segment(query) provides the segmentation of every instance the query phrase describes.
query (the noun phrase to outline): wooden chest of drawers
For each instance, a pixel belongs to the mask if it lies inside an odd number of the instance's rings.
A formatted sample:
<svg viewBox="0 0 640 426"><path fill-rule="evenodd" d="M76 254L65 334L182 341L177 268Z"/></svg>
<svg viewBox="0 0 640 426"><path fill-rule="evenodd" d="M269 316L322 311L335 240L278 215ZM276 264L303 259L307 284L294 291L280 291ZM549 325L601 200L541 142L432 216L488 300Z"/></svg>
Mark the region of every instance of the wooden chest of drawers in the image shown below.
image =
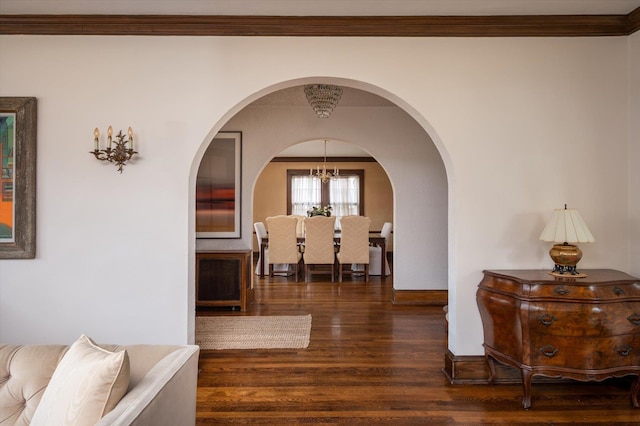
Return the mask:
<svg viewBox="0 0 640 426"><path fill-rule="evenodd" d="M636 375L630 396L632 405L640 408L638 399L640 366L640 280L622 272L613 270L584 270L586 278L557 278L542 270L505 270L501 271L484 271L484 277L478 287L477 301L483 324L485 356L491 372L490 381L495 377L495 360L520 369L523 383L523 407L531 407L531 380L534 375L568 378L584 381L599 381L611 377Z"/></svg>

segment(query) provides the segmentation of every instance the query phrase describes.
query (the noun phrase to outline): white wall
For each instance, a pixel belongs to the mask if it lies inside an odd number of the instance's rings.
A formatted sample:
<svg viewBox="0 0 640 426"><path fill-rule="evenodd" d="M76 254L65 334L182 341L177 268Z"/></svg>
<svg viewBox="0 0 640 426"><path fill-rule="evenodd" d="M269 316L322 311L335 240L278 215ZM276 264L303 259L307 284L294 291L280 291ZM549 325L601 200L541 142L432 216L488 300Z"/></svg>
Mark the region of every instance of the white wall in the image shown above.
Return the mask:
<svg viewBox="0 0 640 426"><path fill-rule="evenodd" d="M637 161L640 157L640 31L628 38L629 46L629 90L630 94L629 101L629 150L628 154L629 186L629 252L630 272L635 276L640 276L640 168Z"/></svg>
<svg viewBox="0 0 640 426"><path fill-rule="evenodd" d="M197 165L208 141L227 120L260 95L293 84L288 81L327 75L390 98L426 129L441 154L447 171L449 203L449 234L450 348L456 355L481 354L482 332L474 296L484 268L549 268L548 245L537 240L549 212L565 203L580 209L598 242L582 246L584 257L580 266L628 269L628 54L626 38L388 38L333 38L83 37L0 36L0 96L38 96L38 259L0 262L0 340L16 342L69 342L83 331L100 341L135 342L187 342L193 337L193 195ZM118 128L134 127L141 157L119 176L114 167L100 164L89 155L93 127L105 128L109 123ZM279 141L277 146L245 145L244 176L256 176L263 164L289 142ZM370 146L392 177L394 189L421 190L381 146ZM420 261L411 262L396 234L396 255L411 264L406 276L416 276L420 287ZM251 233L249 215L245 211L243 235ZM395 211L396 222L403 221L401 212ZM327 53L330 60L319 60L320 53ZM243 203L252 196L244 191Z"/></svg>

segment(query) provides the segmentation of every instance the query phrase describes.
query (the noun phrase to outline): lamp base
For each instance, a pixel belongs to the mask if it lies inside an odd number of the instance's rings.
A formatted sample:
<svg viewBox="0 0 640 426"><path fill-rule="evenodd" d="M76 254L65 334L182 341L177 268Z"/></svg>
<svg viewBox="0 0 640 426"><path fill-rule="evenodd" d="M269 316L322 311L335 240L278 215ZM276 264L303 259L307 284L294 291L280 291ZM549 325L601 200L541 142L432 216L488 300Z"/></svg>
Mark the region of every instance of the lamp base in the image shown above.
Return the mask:
<svg viewBox="0 0 640 426"><path fill-rule="evenodd" d="M588 276L583 273L578 272L575 265L565 265L555 264L553 270L549 272L549 274L557 277L572 278L584 278Z"/></svg>
<svg viewBox="0 0 640 426"><path fill-rule="evenodd" d="M566 273L564 274L551 271L549 271L548 274L554 276L554 277L565 278L586 278L587 276L586 274L582 273L577 273L572 275Z"/></svg>
<svg viewBox="0 0 640 426"><path fill-rule="evenodd" d="M579 262L582 256L582 252L576 245L565 243L563 244L555 244L549 252L550 256L554 262L554 267L550 274L554 276L568 278L583 278L587 276L586 274L579 273L576 268L577 263Z"/></svg>

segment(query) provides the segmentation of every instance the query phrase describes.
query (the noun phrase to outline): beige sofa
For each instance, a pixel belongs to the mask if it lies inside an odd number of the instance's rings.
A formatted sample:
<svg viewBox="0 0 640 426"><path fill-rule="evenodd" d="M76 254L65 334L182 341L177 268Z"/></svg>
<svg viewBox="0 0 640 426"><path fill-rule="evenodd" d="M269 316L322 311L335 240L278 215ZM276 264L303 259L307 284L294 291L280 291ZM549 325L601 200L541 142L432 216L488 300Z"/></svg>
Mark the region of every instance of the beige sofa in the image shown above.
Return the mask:
<svg viewBox="0 0 640 426"><path fill-rule="evenodd" d="M129 384L125 394L113 409L104 415L97 425L152 425L157 426L194 425L195 418L199 347L191 345L180 346L174 345L131 345L127 346L99 345L109 351L121 351L125 348L128 355L130 369ZM59 345L0 345L0 425L29 425L47 386L58 364L70 347Z"/></svg>

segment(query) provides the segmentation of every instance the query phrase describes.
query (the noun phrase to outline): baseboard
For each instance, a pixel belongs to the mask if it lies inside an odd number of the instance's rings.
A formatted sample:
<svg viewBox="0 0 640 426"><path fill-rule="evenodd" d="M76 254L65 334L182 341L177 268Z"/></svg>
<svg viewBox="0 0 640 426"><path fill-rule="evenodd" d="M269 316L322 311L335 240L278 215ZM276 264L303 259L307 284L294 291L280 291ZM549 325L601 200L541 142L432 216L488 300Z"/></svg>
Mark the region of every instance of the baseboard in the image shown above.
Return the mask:
<svg viewBox="0 0 640 426"><path fill-rule="evenodd" d="M443 306L448 304L448 290L394 290L393 294L392 303L398 305L409 305L432 306Z"/></svg>
<svg viewBox="0 0 640 426"><path fill-rule="evenodd" d="M487 384L490 371L484 356L457 356L448 350L445 354L443 372L451 384Z"/></svg>
<svg viewBox="0 0 640 426"><path fill-rule="evenodd" d="M444 367L442 371L451 384L489 384L488 379L490 372L488 365L484 356L457 356L448 350L444 358ZM495 361L496 376L493 382L495 384L521 384L522 382L520 371L514 367L508 366ZM569 379L552 378L541 376L534 376L531 383L544 383L565 382L572 381Z"/></svg>

